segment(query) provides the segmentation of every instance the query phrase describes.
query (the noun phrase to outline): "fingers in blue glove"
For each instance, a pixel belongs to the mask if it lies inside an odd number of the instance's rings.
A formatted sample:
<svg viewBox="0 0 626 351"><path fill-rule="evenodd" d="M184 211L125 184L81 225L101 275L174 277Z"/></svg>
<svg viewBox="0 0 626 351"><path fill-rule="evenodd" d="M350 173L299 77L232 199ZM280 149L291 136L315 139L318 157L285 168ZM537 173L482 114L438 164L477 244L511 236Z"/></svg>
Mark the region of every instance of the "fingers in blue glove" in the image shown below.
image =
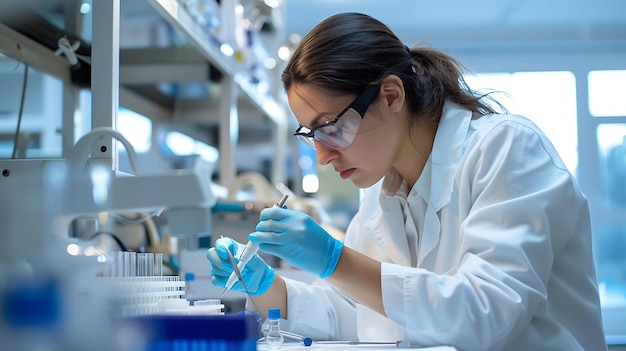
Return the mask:
<svg viewBox="0 0 626 351"><path fill-rule="evenodd" d="M308 216L302 212L289 209L285 206L281 208L277 207L271 207L263 209L260 213L259 218L260 222L259 224L269 220L280 221L286 220L295 215L299 215Z"/></svg>
<svg viewBox="0 0 626 351"><path fill-rule="evenodd" d="M213 285L218 286L225 287L233 269L228 258L227 250L231 251L237 263L245 245L239 243L228 237L223 237L216 240L215 247L210 248L207 252L207 258L211 264L212 268L211 273ZM274 281L274 270L266 264L260 256L255 255L241 273L242 273L246 286L251 295L260 295L265 293ZM232 290L245 292L245 289L239 280L233 285Z"/></svg>
<svg viewBox="0 0 626 351"><path fill-rule="evenodd" d="M249 240L258 244L261 250L279 257L296 267L318 275L323 278L330 276L334 271L339 260L344 244L330 235L314 220L305 213L281 208L274 207L262 210L260 214L260 223L256 226L257 231L249 235Z"/></svg>
<svg viewBox="0 0 626 351"><path fill-rule="evenodd" d="M229 276L233 270L229 262L225 244L226 240L220 238L216 242L216 246L209 249L207 252L206 256L211 265L211 279L213 285L218 286L225 287Z"/></svg>

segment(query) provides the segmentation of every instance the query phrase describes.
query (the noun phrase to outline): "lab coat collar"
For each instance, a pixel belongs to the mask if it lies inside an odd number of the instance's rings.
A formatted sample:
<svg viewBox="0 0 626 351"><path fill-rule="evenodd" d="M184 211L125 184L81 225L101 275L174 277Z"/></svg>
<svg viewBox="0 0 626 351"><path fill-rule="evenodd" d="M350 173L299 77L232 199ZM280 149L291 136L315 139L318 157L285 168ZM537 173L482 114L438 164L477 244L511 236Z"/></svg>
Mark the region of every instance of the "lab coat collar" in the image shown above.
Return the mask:
<svg viewBox="0 0 626 351"><path fill-rule="evenodd" d="M444 207L450 200L454 178L458 163L461 159L463 148L471 119L472 112L451 101L446 101L442 111L442 116L439 122L432 149L429 159L422 174L409 194L409 197L414 196L416 192L422 197L437 211ZM384 195L393 196L406 191L406 183L395 169L391 169L386 175L383 181L382 190Z"/></svg>
<svg viewBox="0 0 626 351"><path fill-rule="evenodd" d="M426 257L439 243L441 225L438 212L450 202L453 189L454 180L466 141L470 122L473 113L452 102L445 102L442 114L435 137L431 154L424 171L409 195L409 198L415 196L419 193L428 203L424 219L424 228L429 229L420 235L417 262L419 267Z"/></svg>
<svg viewBox="0 0 626 351"><path fill-rule="evenodd" d="M382 184L382 192L379 199L382 211L387 214L387 222L382 216L372 223L377 239L391 254L392 259L396 264L409 265L410 252L407 243L407 235L412 235L405 230L401 231L395 226L412 219L416 214L402 218L388 218L391 213L397 216L403 216L402 201L414 202L413 198L421 197L426 201L427 205L424 221L424 228L428 228L427 233L417 234L418 238L417 267L421 264L429 252L435 248L439 241L440 224L437 212L450 202L457 167L461 158L472 116L472 112L454 103L448 101L444 105L442 116L439 123L430 157L420 177L415 185L406 197L407 184L394 169L389 171Z"/></svg>
<svg viewBox="0 0 626 351"><path fill-rule="evenodd" d="M407 194L407 184L397 171L393 168L388 171L383 180L381 189L384 195L391 197L397 194Z"/></svg>
<svg viewBox="0 0 626 351"><path fill-rule="evenodd" d="M425 170L410 193L418 192L428 203L436 213L449 203L453 189L454 179L462 154L472 116L472 112L451 101L447 101L444 105L441 118L439 122L430 157ZM409 194L410 197L415 195Z"/></svg>

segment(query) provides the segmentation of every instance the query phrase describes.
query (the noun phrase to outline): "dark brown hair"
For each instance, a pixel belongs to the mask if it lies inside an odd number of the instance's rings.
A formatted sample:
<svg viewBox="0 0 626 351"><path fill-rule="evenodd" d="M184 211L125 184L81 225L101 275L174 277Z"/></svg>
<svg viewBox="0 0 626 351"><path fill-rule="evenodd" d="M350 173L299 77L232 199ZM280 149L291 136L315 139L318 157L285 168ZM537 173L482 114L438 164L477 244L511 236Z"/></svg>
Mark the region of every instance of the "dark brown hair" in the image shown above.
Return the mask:
<svg viewBox="0 0 626 351"><path fill-rule="evenodd" d="M293 84L303 83L315 85L332 92L343 94L358 94L370 85L379 83L382 79L391 74L397 75L402 81L406 93L408 108L415 115L437 121L440 117L444 102L450 100L472 111L484 114L495 113L494 109L483 100L488 94L478 95L468 87L462 75L466 70L457 60L442 52L422 46L417 46L410 49L383 23L365 14L349 12L332 15L315 26L303 39L282 73L283 86L287 92Z"/></svg>

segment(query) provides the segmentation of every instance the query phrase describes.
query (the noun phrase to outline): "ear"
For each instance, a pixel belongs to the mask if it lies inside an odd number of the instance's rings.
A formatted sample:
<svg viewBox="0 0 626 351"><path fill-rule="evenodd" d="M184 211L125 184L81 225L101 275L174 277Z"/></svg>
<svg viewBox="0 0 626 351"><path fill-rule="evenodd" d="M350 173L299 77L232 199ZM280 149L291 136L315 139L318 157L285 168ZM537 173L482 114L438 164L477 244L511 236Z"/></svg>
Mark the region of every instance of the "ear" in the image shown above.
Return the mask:
<svg viewBox="0 0 626 351"><path fill-rule="evenodd" d="M402 81L398 76L391 74L383 79L381 86L381 94L383 98L386 103L386 107L393 112L399 112L402 108L404 104L405 98L405 92Z"/></svg>

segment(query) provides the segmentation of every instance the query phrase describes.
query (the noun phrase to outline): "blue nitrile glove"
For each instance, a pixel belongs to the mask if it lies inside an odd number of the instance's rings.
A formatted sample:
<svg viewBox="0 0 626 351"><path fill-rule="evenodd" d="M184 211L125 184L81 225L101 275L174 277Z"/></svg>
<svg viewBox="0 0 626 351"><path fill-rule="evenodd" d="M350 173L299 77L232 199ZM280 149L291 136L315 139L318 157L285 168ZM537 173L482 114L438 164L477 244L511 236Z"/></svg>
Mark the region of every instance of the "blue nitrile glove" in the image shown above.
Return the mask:
<svg viewBox="0 0 626 351"><path fill-rule="evenodd" d="M333 274L342 252L343 243L330 235L317 223L309 216L302 212L276 207L263 209L260 214L260 219L255 232L249 235L249 240L259 244L259 248L265 252L274 255L303 270L317 275L322 278L326 278Z"/></svg>
<svg viewBox="0 0 626 351"><path fill-rule="evenodd" d="M207 257L212 267L211 273L213 285L218 286L225 287L230 275L233 271L226 250L230 250L233 255L235 261L238 262L245 245L239 243L228 237L216 239L215 247L210 248L207 252ZM264 261L258 254L255 254L242 271L243 280L251 296L261 295L265 293L273 283L275 274L273 269L268 265ZM231 290L246 292L241 282L238 279Z"/></svg>

